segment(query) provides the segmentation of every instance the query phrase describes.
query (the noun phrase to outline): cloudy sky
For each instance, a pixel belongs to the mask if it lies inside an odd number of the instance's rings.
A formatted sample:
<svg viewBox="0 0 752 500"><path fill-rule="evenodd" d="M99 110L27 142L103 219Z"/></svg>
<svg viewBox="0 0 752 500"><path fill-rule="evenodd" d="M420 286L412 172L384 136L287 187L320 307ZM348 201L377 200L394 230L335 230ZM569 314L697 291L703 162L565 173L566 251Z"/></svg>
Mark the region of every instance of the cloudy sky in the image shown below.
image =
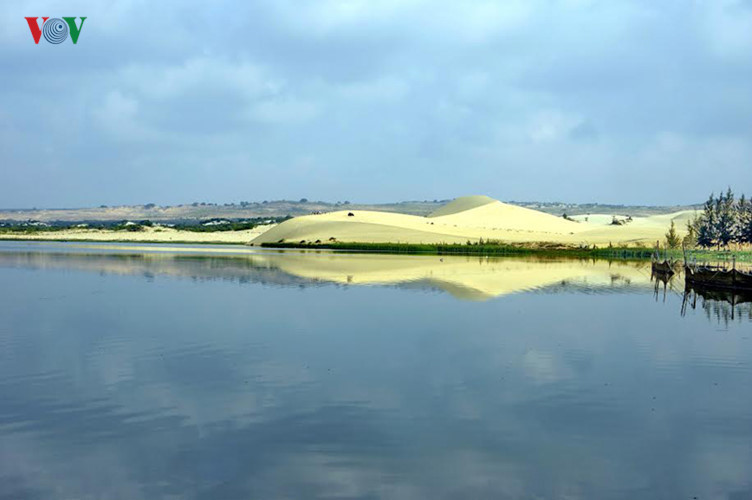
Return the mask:
<svg viewBox="0 0 752 500"><path fill-rule="evenodd" d="M280 0L266 2L122 1L3 2L0 35L0 207L63 207L105 204L212 202L296 198L369 202L443 198L482 193L504 200L669 204L702 201L710 191L731 187L752 193L752 0L663 1L529 0L496 2ZM87 16L78 44L35 44L23 16L74 16Z"/></svg>

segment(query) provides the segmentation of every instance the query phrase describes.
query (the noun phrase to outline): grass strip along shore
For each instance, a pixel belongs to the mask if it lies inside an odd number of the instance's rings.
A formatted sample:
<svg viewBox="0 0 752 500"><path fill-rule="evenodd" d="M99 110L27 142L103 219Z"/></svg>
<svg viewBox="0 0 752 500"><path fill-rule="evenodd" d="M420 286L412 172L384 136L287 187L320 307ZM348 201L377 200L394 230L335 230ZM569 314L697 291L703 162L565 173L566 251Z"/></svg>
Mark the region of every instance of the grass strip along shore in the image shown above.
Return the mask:
<svg viewBox="0 0 752 500"><path fill-rule="evenodd" d="M610 258L648 260L654 255L654 249L644 246L622 247L572 246L550 243L534 243L518 244L489 242L483 243L448 244L371 243L345 242L313 243L278 242L274 243L261 243L262 248L348 251L353 252L428 255L469 255L492 256L517 255L537 255L551 257L569 257ZM694 250L690 253L699 261L705 260L710 261L727 260L734 256L737 262L752 262L752 250L731 251L723 250ZM665 255L670 259L679 260L683 258L683 252L679 250L668 250L667 252L661 251L661 257Z"/></svg>

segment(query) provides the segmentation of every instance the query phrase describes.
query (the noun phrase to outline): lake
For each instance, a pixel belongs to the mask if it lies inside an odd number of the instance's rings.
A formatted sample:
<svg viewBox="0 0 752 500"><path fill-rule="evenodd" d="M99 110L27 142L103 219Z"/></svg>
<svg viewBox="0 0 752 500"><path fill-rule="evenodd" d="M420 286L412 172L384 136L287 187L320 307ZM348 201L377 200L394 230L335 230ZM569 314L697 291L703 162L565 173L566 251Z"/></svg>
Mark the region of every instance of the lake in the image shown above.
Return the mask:
<svg viewBox="0 0 752 500"><path fill-rule="evenodd" d="M664 284L651 278L649 263L546 259L374 255L276 251L236 247L0 242L0 499L325 498L455 499L752 499L752 307L685 290L681 275Z"/></svg>

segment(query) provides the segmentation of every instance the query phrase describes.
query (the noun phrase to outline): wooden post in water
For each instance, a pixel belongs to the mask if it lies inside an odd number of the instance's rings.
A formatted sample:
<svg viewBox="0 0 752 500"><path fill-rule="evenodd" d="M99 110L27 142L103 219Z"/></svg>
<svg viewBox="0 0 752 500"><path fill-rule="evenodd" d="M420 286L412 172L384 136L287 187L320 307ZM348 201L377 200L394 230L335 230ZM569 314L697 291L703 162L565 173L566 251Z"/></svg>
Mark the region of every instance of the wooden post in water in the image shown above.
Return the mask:
<svg viewBox="0 0 752 500"><path fill-rule="evenodd" d="M683 254L684 264L686 267L688 262L687 259L686 244L683 240L682 243L682 248Z"/></svg>

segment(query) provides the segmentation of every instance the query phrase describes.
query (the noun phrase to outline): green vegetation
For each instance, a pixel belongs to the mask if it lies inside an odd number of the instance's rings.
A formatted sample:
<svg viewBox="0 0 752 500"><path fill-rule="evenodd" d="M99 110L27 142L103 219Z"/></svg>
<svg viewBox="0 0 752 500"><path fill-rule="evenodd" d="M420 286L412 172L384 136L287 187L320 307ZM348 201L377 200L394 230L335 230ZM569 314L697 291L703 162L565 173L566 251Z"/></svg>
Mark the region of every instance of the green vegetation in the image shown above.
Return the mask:
<svg viewBox="0 0 752 500"><path fill-rule="evenodd" d="M137 223L133 222L124 222L111 227L109 229L117 231L121 231L134 232L144 231L147 227L151 227L154 225L149 221L142 221Z"/></svg>
<svg viewBox="0 0 752 500"><path fill-rule="evenodd" d="M173 226L175 229L194 232L212 232L235 231L249 230L254 228L261 224L270 223L280 223L293 218L289 215L283 217L263 218L256 218L244 220L238 220L234 221L221 219L212 219L201 221L201 224L177 224Z"/></svg>
<svg viewBox="0 0 752 500"><path fill-rule="evenodd" d="M726 250L702 249L700 250L691 250L691 258L698 262L717 263L731 263L733 259L738 263L748 263L752 264L752 250L740 250L736 251ZM680 250L676 251L668 251L668 257L678 261L683 258L683 252Z"/></svg>
<svg viewBox="0 0 752 500"><path fill-rule="evenodd" d="M247 230L252 229L258 226L259 222L244 221L242 222L221 221L214 223L203 223L199 225L191 224L182 224L173 226L175 229L193 232L212 232L235 231Z"/></svg>
<svg viewBox="0 0 752 500"><path fill-rule="evenodd" d="M683 239L682 242L685 248L695 248L697 245L697 227L696 220L689 220L686 224L687 233Z"/></svg>
<svg viewBox="0 0 752 500"><path fill-rule="evenodd" d="M42 226L29 226L7 225L2 225L0 228L0 234L34 234L46 232L52 232L57 231L61 228L46 225Z"/></svg>
<svg viewBox="0 0 752 500"><path fill-rule="evenodd" d="M645 246L623 247L569 246L553 243L515 244L482 240L478 242L431 244L331 242L322 243L308 242L290 242L262 243L261 247L284 249L320 249L359 252L403 254L464 255L501 256L506 255L534 255L557 256L619 258L630 259L648 259L652 254L653 250Z"/></svg>
<svg viewBox="0 0 752 500"><path fill-rule="evenodd" d="M261 224L278 223L290 219L290 215L282 217L262 217L238 220L218 219L211 219L160 225L150 220L106 222L55 222L47 223L33 220L20 222L14 221L0 222L0 234L34 234L67 230L103 230L129 232L137 232L152 228L169 227L183 231L207 233L230 231L239 231L252 229Z"/></svg>
<svg viewBox="0 0 752 500"><path fill-rule="evenodd" d="M728 248L730 243L741 245L747 245L752 244L752 204L743 194L737 201L730 187L725 194L721 194L716 198L712 193L703 206L703 213L691 223L696 234L697 245L703 248Z"/></svg>
<svg viewBox="0 0 752 500"><path fill-rule="evenodd" d="M682 240L678 235L676 229L674 221L672 219L670 227L668 231L665 236L666 238L666 244L667 248L672 249L676 249L680 247Z"/></svg>
<svg viewBox="0 0 752 500"><path fill-rule="evenodd" d="M429 255L469 255L492 256L519 255L535 255L551 257L602 258L609 259L650 260L655 250L646 246L615 247L610 245L606 247L588 246L570 246L552 243L539 243L513 244L494 241L488 241L447 244L372 243L338 242L332 241L323 243L307 242L281 242L273 243L261 243L263 248L325 250L331 250L347 252ZM752 251L731 251L703 250L692 252L692 257L700 261L731 261L732 257L738 262L752 262ZM684 254L679 248L665 251L666 258L680 261Z"/></svg>

